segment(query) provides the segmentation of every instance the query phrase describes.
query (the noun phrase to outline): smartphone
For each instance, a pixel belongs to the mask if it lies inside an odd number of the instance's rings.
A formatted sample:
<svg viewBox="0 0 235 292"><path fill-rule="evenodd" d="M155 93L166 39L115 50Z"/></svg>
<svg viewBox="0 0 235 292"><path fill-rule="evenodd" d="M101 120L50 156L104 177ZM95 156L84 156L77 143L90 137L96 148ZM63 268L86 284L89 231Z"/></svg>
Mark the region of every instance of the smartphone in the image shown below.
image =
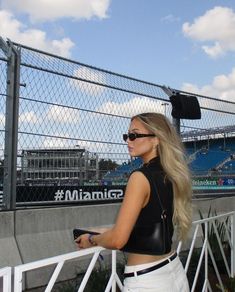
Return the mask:
<svg viewBox="0 0 235 292"><path fill-rule="evenodd" d="M76 228L78 229L73 229L73 234L74 240L78 239L76 238L83 234L88 234L86 233L90 234L97 235L101 233L96 232L83 229Z"/></svg>

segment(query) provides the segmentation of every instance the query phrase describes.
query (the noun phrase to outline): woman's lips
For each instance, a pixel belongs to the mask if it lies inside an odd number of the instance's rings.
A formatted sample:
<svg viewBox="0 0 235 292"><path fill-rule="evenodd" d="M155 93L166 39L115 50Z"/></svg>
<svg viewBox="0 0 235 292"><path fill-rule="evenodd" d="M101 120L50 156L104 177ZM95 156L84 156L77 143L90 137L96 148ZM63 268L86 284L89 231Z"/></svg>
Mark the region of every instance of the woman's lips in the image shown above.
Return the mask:
<svg viewBox="0 0 235 292"><path fill-rule="evenodd" d="M133 148L134 147L128 147L128 151L131 152L132 152Z"/></svg>

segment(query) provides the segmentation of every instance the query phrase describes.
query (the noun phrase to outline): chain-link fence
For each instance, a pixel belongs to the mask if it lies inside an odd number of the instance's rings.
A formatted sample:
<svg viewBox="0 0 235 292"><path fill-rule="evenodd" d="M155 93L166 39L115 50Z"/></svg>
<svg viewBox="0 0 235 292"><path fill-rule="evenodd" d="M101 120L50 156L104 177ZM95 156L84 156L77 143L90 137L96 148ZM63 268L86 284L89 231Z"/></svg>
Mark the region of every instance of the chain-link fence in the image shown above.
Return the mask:
<svg viewBox="0 0 235 292"><path fill-rule="evenodd" d="M4 148L5 128L5 111L6 107L7 91L7 58L3 50L1 48L0 51L0 98L1 96L0 103L0 142L1 140L0 149L0 207L3 201L3 184L4 164Z"/></svg>
<svg viewBox="0 0 235 292"><path fill-rule="evenodd" d="M114 190L112 186L122 184L118 178L118 170L112 179L108 179L110 172L118 167L128 165L127 175L131 168L130 161L126 145L122 139L122 134L127 132L130 117L135 114L148 111L160 112L171 118L171 104L165 87L132 78L76 62L17 44L6 43L2 40L0 52L0 93L1 97L0 110L0 132L1 150L0 154L1 180L5 186L3 200L8 197L7 206L14 206L14 197L12 187L16 186L15 195L17 205L28 203L62 203L82 201L89 202L95 199L103 200L121 199L123 194L121 186ZM201 120L181 120L181 133L185 140L194 140L204 136L219 135L228 135L234 132L233 126L235 122L235 103L202 96L196 95L201 106L202 116ZM14 129L17 129L17 152L16 179L9 180L9 169L14 173L14 165L8 157L14 156L14 149L9 149L14 141ZM7 120L8 115L13 119L17 114L17 118L13 124ZM12 106L7 105L7 99L14 100ZM125 169L122 173L122 182L125 182ZM19 72L19 84L12 84L17 82L17 72ZM10 60L13 53L16 60ZM10 73L15 70L15 77ZM13 137L8 134L12 131ZM19 88L19 96L16 95Z"/></svg>

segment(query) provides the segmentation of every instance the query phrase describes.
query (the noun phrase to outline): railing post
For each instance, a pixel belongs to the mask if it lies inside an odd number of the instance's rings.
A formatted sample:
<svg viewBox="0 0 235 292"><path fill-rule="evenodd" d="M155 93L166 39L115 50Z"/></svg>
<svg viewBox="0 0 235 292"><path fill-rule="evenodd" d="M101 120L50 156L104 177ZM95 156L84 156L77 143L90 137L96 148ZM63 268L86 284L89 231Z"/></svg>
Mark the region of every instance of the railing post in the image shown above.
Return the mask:
<svg viewBox="0 0 235 292"><path fill-rule="evenodd" d="M3 278L3 292L11 292L11 269L12 271L11 267L5 267L7 268L0 269L0 278Z"/></svg>
<svg viewBox="0 0 235 292"><path fill-rule="evenodd" d="M22 272L20 268L15 267L14 270L14 291L17 292L21 292L22 290L22 281L23 277L22 276Z"/></svg>
<svg viewBox="0 0 235 292"><path fill-rule="evenodd" d="M208 225L211 223L209 222L205 222L205 239L206 243L205 256L205 281L206 283L205 292L209 291L208 290L208 243L209 245L208 236Z"/></svg>
<svg viewBox="0 0 235 292"><path fill-rule="evenodd" d="M116 251L114 250L112 250L112 275L116 275ZM116 292L116 277L113 277L112 288L112 292Z"/></svg>
<svg viewBox="0 0 235 292"><path fill-rule="evenodd" d="M234 277L235 276L234 271L235 273L235 223L234 225L235 221L235 212L231 217L231 241L232 245L231 252L231 277Z"/></svg>

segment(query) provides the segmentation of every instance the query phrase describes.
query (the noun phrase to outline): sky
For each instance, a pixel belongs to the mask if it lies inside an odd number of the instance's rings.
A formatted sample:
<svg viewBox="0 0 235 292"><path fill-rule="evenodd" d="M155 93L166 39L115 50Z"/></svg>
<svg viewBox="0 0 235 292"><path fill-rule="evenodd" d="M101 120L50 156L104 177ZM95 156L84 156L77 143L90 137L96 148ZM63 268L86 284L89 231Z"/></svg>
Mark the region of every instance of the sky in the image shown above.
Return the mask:
<svg viewBox="0 0 235 292"><path fill-rule="evenodd" d="M235 0L167 0L163 1L149 0L41 0L34 1L26 0L0 0L0 35L5 39L9 38L13 41L72 59L82 63L154 83L235 102Z"/></svg>

